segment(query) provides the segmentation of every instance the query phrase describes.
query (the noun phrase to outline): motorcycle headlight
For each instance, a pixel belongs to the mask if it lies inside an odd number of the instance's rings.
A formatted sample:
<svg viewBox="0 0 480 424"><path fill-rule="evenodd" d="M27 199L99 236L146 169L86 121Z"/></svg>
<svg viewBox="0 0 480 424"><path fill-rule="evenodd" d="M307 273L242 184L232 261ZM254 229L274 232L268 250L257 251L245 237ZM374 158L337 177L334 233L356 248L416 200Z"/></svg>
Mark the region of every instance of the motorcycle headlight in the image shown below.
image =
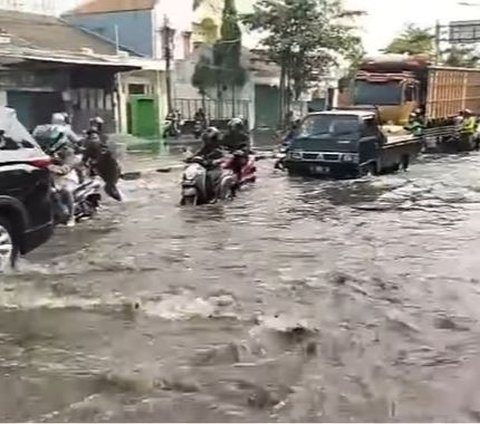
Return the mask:
<svg viewBox="0 0 480 424"><path fill-rule="evenodd" d="M342 160L345 162L358 163L359 157L358 159L358 154L351 154L347 153L342 156Z"/></svg>
<svg viewBox="0 0 480 424"><path fill-rule="evenodd" d="M185 170L184 175L184 180L195 180L199 174L200 172L198 168L198 166L191 165Z"/></svg>

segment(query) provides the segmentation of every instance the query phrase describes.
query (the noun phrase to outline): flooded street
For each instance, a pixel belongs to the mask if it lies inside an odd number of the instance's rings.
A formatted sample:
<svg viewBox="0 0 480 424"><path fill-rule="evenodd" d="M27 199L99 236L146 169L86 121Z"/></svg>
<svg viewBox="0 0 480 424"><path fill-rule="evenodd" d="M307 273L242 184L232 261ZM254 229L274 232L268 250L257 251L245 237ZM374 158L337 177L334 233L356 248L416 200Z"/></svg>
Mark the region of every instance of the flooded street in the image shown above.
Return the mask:
<svg viewBox="0 0 480 424"><path fill-rule="evenodd" d="M19 274L4 277L0 293L0 421L317 421L479 421L480 411L480 156L425 157L406 173L352 181L301 180L273 170L272 160L259 161L259 182L232 203L187 209L178 207L180 170L122 183L128 202L120 206L109 202L96 220L78 225L74 230L60 228L53 239L21 263Z"/></svg>

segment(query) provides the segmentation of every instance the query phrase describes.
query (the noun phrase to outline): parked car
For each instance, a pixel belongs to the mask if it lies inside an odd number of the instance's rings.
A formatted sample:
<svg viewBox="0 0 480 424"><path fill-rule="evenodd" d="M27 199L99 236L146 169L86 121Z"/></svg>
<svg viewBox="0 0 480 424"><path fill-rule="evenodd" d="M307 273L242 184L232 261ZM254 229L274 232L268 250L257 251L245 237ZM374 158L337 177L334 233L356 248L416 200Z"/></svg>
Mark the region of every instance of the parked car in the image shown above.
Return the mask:
<svg viewBox="0 0 480 424"><path fill-rule="evenodd" d="M53 218L51 196L51 178L49 168L50 158L46 156L26 129L18 120L14 110L6 107L0 107L0 272L5 271L9 266L13 265L19 254L26 254L46 242L50 237L53 231Z"/></svg>

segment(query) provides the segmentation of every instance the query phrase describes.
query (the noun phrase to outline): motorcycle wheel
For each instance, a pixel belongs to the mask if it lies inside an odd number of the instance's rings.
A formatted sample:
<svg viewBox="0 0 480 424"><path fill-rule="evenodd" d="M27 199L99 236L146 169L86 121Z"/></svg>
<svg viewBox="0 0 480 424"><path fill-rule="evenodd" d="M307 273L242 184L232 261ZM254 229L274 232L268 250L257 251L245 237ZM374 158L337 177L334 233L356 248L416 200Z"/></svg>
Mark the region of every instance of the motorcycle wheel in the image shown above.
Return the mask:
<svg viewBox="0 0 480 424"><path fill-rule="evenodd" d="M181 204L183 206L197 206L198 204L198 196L196 195L192 195L194 196L186 196L182 197Z"/></svg>

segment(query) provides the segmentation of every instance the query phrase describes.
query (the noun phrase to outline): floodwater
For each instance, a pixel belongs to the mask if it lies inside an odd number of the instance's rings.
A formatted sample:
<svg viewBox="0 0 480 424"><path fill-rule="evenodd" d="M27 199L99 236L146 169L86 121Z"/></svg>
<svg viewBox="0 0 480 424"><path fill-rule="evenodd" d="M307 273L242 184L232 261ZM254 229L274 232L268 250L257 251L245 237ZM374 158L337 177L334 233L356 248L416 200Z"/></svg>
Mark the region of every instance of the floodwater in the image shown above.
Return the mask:
<svg viewBox="0 0 480 424"><path fill-rule="evenodd" d="M59 229L50 243L23 260L18 274L6 276L0 288L0 421L248 421L480 421L480 155L462 156L424 157L406 173L352 181L326 181L295 179L274 171L272 161L259 161L259 181L254 189L245 191L233 203L188 209L178 207L179 172L156 174L122 185L129 200L122 207L109 202L96 220L68 229Z"/></svg>

